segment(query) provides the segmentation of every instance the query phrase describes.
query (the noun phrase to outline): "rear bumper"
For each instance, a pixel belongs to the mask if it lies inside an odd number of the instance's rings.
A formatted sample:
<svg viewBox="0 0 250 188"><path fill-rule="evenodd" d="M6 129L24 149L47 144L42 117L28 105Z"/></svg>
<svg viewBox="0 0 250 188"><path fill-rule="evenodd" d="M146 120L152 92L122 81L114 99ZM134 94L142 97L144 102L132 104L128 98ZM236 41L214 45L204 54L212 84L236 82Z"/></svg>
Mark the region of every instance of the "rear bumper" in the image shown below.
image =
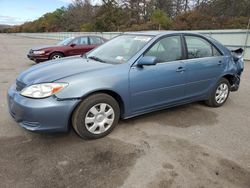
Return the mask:
<svg viewBox="0 0 250 188"><path fill-rule="evenodd" d="M231 86L230 91L232 91L233 92L238 90L240 85L240 76L239 75L235 75L234 78L233 84Z"/></svg>
<svg viewBox="0 0 250 188"><path fill-rule="evenodd" d="M15 89L15 85L13 85L9 88L7 97L8 101L9 112L12 117L24 128L31 131L42 132L66 132L69 126L71 114L73 110L78 103L78 100L67 100L61 101L54 97L51 97L43 99L32 99L21 96Z"/></svg>

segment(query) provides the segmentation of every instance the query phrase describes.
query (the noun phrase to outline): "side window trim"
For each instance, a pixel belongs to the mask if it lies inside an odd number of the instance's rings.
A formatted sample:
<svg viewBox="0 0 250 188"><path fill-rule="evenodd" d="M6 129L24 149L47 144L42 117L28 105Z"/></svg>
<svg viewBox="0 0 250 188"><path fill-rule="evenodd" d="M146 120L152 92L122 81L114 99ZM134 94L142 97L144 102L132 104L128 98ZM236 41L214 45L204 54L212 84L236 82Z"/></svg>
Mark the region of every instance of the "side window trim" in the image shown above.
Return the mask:
<svg viewBox="0 0 250 188"><path fill-rule="evenodd" d="M182 51L182 60L183 60L187 59L187 55L188 55L187 51L187 47L185 37L183 34L180 34L181 39Z"/></svg>
<svg viewBox="0 0 250 188"><path fill-rule="evenodd" d="M190 36L200 38L204 40L210 44L212 49L210 50L212 50L212 54L213 56L210 57L216 57L218 56L214 56L214 48L215 49L219 52L220 56L223 56L223 53L210 41L206 38L202 36L189 33L190 34L184 34L186 33L182 34L183 39L183 43L185 51L185 58L183 59L189 59L188 56L188 50L186 40L186 36ZM197 58L194 59L204 58L207 58L205 57L201 57ZM191 58L193 59L195 58Z"/></svg>
<svg viewBox="0 0 250 188"><path fill-rule="evenodd" d="M97 45L95 44L94 43L94 38L96 38L96 36L89 36L89 44L92 45ZM92 42L91 43L91 41L92 41Z"/></svg>
<svg viewBox="0 0 250 188"><path fill-rule="evenodd" d="M103 38L101 37L99 37L101 42L102 45L104 42L105 42Z"/></svg>
<svg viewBox="0 0 250 188"><path fill-rule="evenodd" d="M88 36L83 36L79 37L79 39L81 44L78 45L82 46L88 45L88 39L89 41ZM87 40L87 44L83 44L81 43L83 38L86 38Z"/></svg>
<svg viewBox="0 0 250 188"><path fill-rule="evenodd" d="M220 50L218 50L213 44L212 46L212 50L213 56L218 57L218 56L219 55L215 55L215 49L220 55L219 56L223 56L223 55Z"/></svg>
<svg viewBox="0 0 250 188"><path fill-rule="evenodd" d="M91 45L90 38L90 36L87 36L88 45Z"/></svg>

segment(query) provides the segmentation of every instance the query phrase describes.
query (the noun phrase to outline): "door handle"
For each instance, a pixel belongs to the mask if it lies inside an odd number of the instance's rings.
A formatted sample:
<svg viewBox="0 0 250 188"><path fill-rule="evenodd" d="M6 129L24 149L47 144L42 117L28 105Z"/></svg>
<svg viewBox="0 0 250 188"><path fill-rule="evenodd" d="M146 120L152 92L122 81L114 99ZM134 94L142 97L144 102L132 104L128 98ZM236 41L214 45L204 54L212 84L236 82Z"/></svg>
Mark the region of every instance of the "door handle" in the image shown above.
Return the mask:
<svg viewBox="0 0 250 188"><path fill-rule="evenodd" d="M186 69L183 67L178 67L176 70L176 72L184 72Z"/></svg>
<svg viewBox="0 0 250 188"><path fill-rule="evenodd" d="M219 61L218 64L219 66L222 65L222 61Z"/></svg>

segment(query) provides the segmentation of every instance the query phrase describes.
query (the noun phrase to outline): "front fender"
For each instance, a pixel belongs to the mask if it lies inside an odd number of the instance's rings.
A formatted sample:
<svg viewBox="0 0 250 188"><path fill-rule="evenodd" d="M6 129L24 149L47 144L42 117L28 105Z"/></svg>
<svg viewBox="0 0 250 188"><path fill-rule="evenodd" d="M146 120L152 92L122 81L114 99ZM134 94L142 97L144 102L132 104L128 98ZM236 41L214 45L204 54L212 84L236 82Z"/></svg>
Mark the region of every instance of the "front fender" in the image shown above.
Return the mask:
<svg viewBox="0 0 250 188"><path fill-rule="evenodd" d="M59 100L76 99L80 99L85 97L92 93L105 90L106 91L112 91L120 96L124 103L124 109L126 112L129 107L129 94L128 73L129 67L128 63L123 65L117 65L114 69L110 70L105 69L87 73L79 74L64 78L56 81L59 82L65 82L70 84L67 87L58 93L55 94Z"/></svg>

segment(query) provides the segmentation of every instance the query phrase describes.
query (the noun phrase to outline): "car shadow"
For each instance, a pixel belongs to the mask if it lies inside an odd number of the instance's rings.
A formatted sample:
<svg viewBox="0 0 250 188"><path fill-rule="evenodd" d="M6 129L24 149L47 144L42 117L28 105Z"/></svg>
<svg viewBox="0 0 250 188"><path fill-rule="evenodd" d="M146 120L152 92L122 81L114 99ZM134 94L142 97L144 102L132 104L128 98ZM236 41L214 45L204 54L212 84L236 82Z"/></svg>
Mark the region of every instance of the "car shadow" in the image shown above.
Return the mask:
<svg viewBox="0 0 250 188"><path fill-rule="evenodd" d="M166 109L142 115L129 119L125 120L121 120L120 125L126 125L126 126L138 124L151 123L155 123L166 126L171 126L181 128L186 128L192 126L208 126L216 124L218 122L217 117L218 116L215 112L211 110L202 103L200 102L196 102L198 103L194 103Z"/></svg>

